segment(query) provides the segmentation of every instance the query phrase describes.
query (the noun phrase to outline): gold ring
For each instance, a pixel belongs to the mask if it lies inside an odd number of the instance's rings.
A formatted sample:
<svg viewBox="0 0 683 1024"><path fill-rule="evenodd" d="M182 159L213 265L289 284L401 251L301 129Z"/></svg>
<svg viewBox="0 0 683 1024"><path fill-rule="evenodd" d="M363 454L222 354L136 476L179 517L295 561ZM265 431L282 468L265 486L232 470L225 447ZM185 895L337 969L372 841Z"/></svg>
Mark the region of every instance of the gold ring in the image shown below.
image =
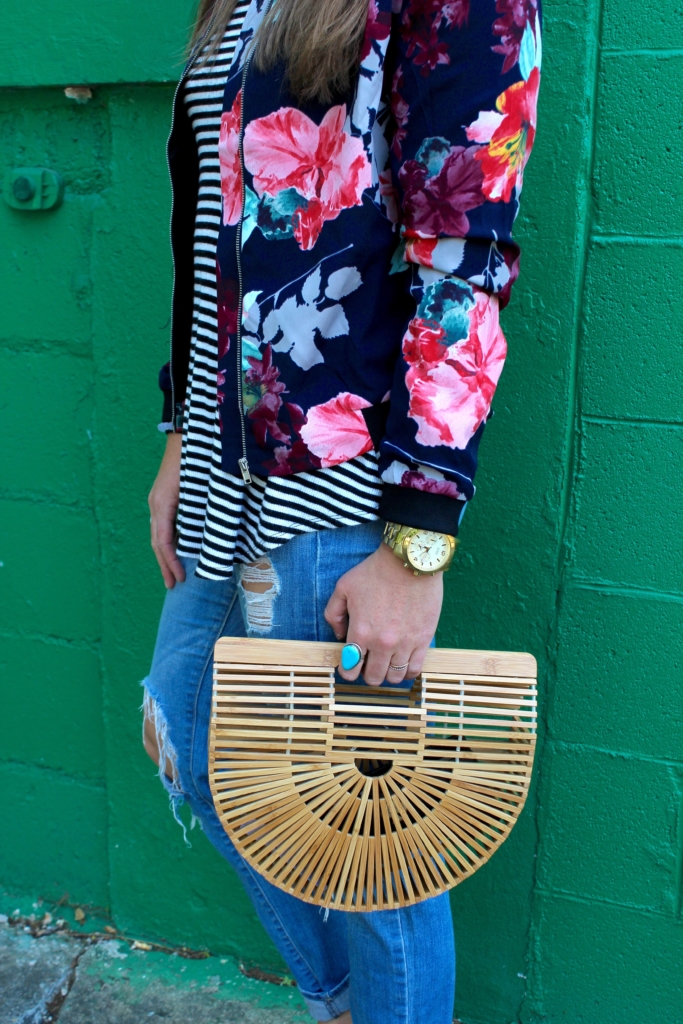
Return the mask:
<svg viewBox="0 0 683 1024"><path fill-rule="evenodd" d="M390 664L389 669L391 671L402 671L408 668L408 663L407 663L403 665L396 665Z"/></svg>

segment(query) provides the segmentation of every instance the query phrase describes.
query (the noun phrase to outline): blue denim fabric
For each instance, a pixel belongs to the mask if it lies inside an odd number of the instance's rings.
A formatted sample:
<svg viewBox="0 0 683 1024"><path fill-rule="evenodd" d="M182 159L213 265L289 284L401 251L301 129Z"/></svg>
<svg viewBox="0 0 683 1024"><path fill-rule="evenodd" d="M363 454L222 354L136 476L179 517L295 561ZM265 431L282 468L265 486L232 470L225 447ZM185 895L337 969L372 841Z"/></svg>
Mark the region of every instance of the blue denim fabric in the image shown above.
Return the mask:
<svg viewBox="0 0 683 1024"><path fill-rule="evenodd" d="M299 535L267 556L277 577L265 602L272 612L272 625L258 630L244 627L249 614L239 578L211 581L195 576L195 560L183 559L188 579L168 592L161 619L151 672L144 683L149 697L155 702L158 735L175 763L175 780L164 779L173 801L185 799L213 845L236 870L264 926L291 971L314 1019L328 1021L350 1008L354 1024L451 1024L455 981L454 940L448 895L437 896L412 907L363 913L325 912L280 890L254 871L235 850L215 812L208 779L208 732L211 702L213 646L219 636L263 635L276 639L335 640L322 614L339 577L373 551L381 540L381 524L375 523Z"/></svg>

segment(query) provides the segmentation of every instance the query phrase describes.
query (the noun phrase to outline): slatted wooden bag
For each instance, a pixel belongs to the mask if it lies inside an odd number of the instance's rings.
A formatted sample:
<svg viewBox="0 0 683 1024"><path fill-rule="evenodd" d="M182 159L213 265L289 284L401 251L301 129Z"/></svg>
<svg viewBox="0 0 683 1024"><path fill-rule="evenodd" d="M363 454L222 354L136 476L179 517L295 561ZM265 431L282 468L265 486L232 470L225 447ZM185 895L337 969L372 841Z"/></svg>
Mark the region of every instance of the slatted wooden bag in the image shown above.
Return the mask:
<svg viewBox="0 0 683 1024"><path fill-rule="evenodd" d="M255 869L275 885L310 903L350 911L384 909L414 903L452 888L482 865L506 838L525 803L532 768L536 722L536 662L529 654L441 649L430 649L422 672L411 689L375 688L334 680L342 644L222 638L216 645L209 765L212 792L220 819L238 850Z"/></svg>

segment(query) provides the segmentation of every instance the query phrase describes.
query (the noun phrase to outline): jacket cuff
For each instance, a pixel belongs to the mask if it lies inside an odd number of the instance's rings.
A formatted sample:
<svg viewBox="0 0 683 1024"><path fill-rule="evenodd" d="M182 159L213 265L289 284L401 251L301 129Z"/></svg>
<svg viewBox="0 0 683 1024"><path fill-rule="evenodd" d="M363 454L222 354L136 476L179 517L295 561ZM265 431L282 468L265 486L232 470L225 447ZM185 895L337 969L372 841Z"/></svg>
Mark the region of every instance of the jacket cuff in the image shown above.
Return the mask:
<svg viewBox="0 0 683 1024"><path fill-rule="evenodd" d="M403 525L444 533L457 536L460 520L467 502L441 494L419 490L414 488L384 483L378 511L380 518Z"/></svg>
<svg viewBox="0 0 683 1024"><path fill-rule="evenodd" d="M173 417L172 391L163 391L163 400L162 423L172 423Z"/></svg>
<svg viewBox="0 0 683 1024"><path fill-rule="evenodd" d="M163 407L161 421L158 425L159 431L167 433L181 433L183 429L184 402L177 402L173 408L173 391L170 370L170 363L166 363L160 370L158 380L159 387L163 394Z"/></svg>
<svg viewBox="0 0 683 1024"><path fill-rule="evenodd" d="M170 362L168 362L161 367L158 376L158 387L164 392L171 392L173 389L170 367Z"/></svg>
<svg viewBox="0 0 683 1024"><path fill-rule="evenodd" d="M170 396L165 396L162 416L162 420L158 425L158 430L165 433L182 433L184 422L184 407L182 403L176 403L175 410L171 408Z"/></svg>

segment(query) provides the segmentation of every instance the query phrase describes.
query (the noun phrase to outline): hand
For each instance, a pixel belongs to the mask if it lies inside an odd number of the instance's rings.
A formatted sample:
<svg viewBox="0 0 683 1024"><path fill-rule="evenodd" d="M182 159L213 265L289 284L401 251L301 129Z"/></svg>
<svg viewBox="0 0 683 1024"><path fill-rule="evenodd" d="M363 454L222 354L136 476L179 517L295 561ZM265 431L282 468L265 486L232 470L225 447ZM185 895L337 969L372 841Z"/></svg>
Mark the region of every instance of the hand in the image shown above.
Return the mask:
<svg viewBox="0 0 683 1024"><path fill-rule="evenodd" d="M436 630L443 600L443 574L415 576L383 542L375 552L340 578L325 610L325 617L338 639L357 644L367 656L365 663L349 671L339 670L342 677L349 681L355 680L362 670L365 682L376 687L386 679L396 684L404 678L413 678L421 671L424 658ZM408 666L396 672L389 669L390 664Z"/></svg>
<svg viewBox="0 0 683 1024"><path fill-rule="evenodd" d="M182 435L172 433L167 435L166 447L159 471L148 499L150 511L151 544L157 559L166 587L171 590L177 581L182 582L185 578L185 571L176 554L177 533L176 528L176 516L179 503L181 447Z"/></svg>

